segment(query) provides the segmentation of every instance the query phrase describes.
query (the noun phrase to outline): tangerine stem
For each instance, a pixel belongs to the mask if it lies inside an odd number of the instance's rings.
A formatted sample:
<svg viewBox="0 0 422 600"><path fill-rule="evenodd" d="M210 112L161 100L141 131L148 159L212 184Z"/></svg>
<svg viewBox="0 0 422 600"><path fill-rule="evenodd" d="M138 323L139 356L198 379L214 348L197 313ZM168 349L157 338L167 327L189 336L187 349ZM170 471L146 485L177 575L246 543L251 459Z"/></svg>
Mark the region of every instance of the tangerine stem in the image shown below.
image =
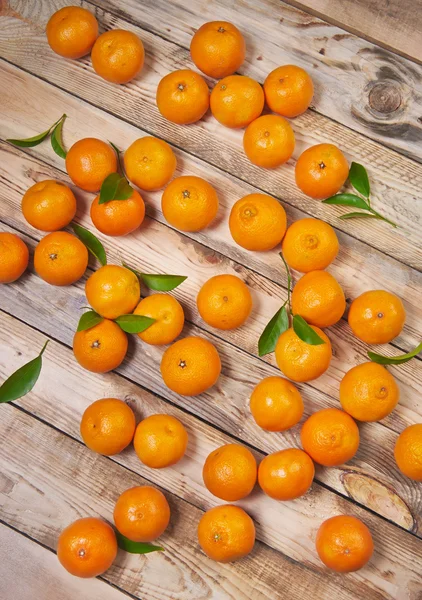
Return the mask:
<svg viewBox="0 0 422 600"><path fill-rule="evenodd" d="M291 296L291 276L289 267L286 262L282 253L281 251L279 254L284 264L286 270L287 278L287 291L288 295L287 300L288 305L290 314L292 314L291 304L290 300Z"/></svg>

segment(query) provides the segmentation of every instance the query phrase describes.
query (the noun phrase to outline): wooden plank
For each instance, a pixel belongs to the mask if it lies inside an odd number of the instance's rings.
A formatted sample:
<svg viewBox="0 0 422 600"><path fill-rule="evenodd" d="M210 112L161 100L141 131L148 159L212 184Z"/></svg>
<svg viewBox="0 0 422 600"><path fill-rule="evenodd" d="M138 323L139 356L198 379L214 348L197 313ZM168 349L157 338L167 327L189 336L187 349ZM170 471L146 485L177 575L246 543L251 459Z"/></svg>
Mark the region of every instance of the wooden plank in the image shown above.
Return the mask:
<svg viewBox="0 0 422 600"><path fill-rule="evenodd" d="M85 580L72 576L62 568L55 555L32 540L20 534L4 524L0 524L0 537L2 542L0 546L0 595L3 599L12 598L16 600L76 600L128 600L128 595L102 581L98 578Z"/></svg>
<svg viewBox="0 0 422 600"><path fill-rule="evenodd" d="M116 499L127 488L149 482L106 458L89 452L84 446L9 405L4 408L0 425L0 435L4 448L0 460L4 492L0 499L5 521L50 548L55 548L60 531L70 522L83 516L97 516L112 523L112 513ZM328 600L334 596L340 600L351 600L359 597L380 600L384 598L377 590L354 578L342 583L341 578L331 577L308 568L303 568L258 541L251 555L233 565L212 562L199 550L196 537L196 525L202 513L198 508L167 493L172 515L170 526L160 540L166 552L140 556L119 552L114 564L103 576L104 580L139 598L158 600L169 598L204 600L268 600L284 598L284 588L288 587L291 600L303 600L310 588L323 600ZM380 569L387 569L386 561L380 556ZM395 590L396 584L389 582L384 586L389 590Z"/></svg>
<svg viewBox="0 0 422 600"><path fill-rule="evenodd" d="M264 376L273 373L264 371L257 361L244 364L241 355L233 349L225 349L219 340L210 338L216 345L224 360L223 371L217 386L194 400L177 396L165 388L158 373L158 366L162 351L145 346L134 340L131 345L130 360L123 363L119 372L183 409L208 421L246 443L266 452L272 452L283 448L300 446L300 424L284 434L272 434L263 432L254 423L248 407L248 399L253 386ZM421 536L422 532L421 525L422 490L420 485L404 477L397 469L393 456L393 450L396 437L390 430L379 424L365 424L361 429L361 446L357 455L349 464L342 467L330 469L317 468L317 480L323 482L344 495L348 495L363 505ZM12 298L10 304L1 304L23 320L68 344L72 337L72 330L68 333L66 307L84 303L83 295L78 301L68 295L58 294L55 300L44 298L37 303L35 299L40 297L37 278L32 278L30 283L31 299L21 293ZM302 389L306 408L306 415L318 408L327 406L326 400L306 387ZM84 386L92 375L84 371L73 361L63 360L65 365L74 364L58 379L69 380L74 368L78 374L75 384L69 384L70 389L78 389L77 381L82 381ZM200 453L204 459L212 449L226 442L221 435L201 451L196 447L196 454ZM36 404L29 408L44 419L57 424L59 417L40 414ZM27 318L25 312L28 302L32 302L33 313L39 315L39 319ZM5 326L3 335L5 351L10 344L7 331L11 328ZM18 334L20 326L14 323L16 331L14 336L22 339L24 346L27 334ZM19 365L7 359L9 372L13 372ZM204 334L195 328L187 327L186 334ZM10 356L17 360L15 352L11 351L5 355ZM164 413L170 408L162 403L161 409ZM233 361L226 359L229 351ZM158 407L155 398L152 406Z"/></svg>
<svg viewBox="0 0 422 600"><path fill-rule="evenodd" d="M184 236L166 228L161 223L147 221L140 231L130 236L117 239L99 235L113 260L119 262L123 259L129 264L153 272L178 272L190 275L187 281L176 293L189 313L189 320L232 345L236 345L249 354L256 355L257 341L266 324L286 298L286 291L273 283L241 267L219 254L209 255L209 251L200 244L192 245ZM218 332L207 326L200 318L197 312L195 298L202 284L211 274L228 273L237 274L247 281L253 293L255 308L246 326L233 331ZM6 147L0 148L2 180L0 184L0 194L4 202L4 222L38 239L43 236L23 222L20 210L20 201L22 192L37 179L60 177L60 173L27 158L18 150L8 153ZM334 356L332 366L324 376L309 384L311 388L330 395L337 404L339 381L352 366L367 359L367 347L352 335L346 321L342 321L333 328ZM416 360L399 367L391 367L401 386L402 394L400 407L384 422L396 432L422 418L419 403L419 385L422 361ZM79 221L90 228L88 194L79 193ZM419 295L415 295L415 309L408 318L417 324L421 321L417 301ZM275 367L274 355L269 355L263 360ZM417 331L411 346L416 345L421 332ZM246 372L248 357L243 358Z"/></svg>
<svg viewBox="0 0 422 600"><path fill-rule="evenodd" d="M422 161L422 129L420 107L422 88L422 67L352 35L345 35L342 30L277 0L213 0L188 4L183 0L144 0L141 4L135 0L94 0L84 5L96 5L96 13L102 22L104 9L108 9L112 14L103 25L107 27L120 27L125 20L159 35L152 47L147 32L140 35L147 45L147 51L154 48L154 68L161 59L157 55L157 49L167 47L164 38L177 44L170 51L171 63L167 70L193 65L181 48L188 49L193 32L204 22L217 19L234 20L246 36L247 46L246 60L239 71L262 81L269 72L281 64L297 64L309 70L316 84L316 92L313 103L316 111L372 139L377 140ZM41 35L49 17L59 6L66 4L66 0L22 2L22 0L8 0L19 19L38 24ZM379 101L373 91L379 84L386 84L393 92L396 100L392 107Z"/></svg>
<svg viewBox="0 0 422 600"><path fill-rule="evenodd" d="M201 478L201 465L210 448L227 438L195 418L181 415L190 437L186 458L177 465L158 471L143 467L131 449L109 460L94 454L58 432L45 432L48 427L8 406L0 427L0 440L6 433L10 442L4 452L2 471L14 493L7 497L3 510L7 521L25 531L26 521L42 526L39 515L32 519L26 516L39 502L37 497L31 498L30 511L20 511L23 503L19 496L20 488L30 485L48 499L53 496L56 507L54 515L61 514L62 497L76 503L78 516L92 510L99 513L97 496L107 504L107 511L101 510L102 517L109 518L109 505L128 484L129 471L121 469L116 477L117 461L130 469L130 481L140 479L136 473L186 499L190 504L190 533L197 518L197 510L192 505L206 508L220 502L205 491ZM314 548L314 537L320 522L329 515L341 513L355 514L367 522L374 534L376 553L369 567L340 579L342 585L358 595L368 593L368 597L397 598L398 587L408 594L420 581L420 553L422 541L315 485L307 497L292 502L278 503L257 492L240 503L256 520L258 537L295 560L307 565L307 570L321 570ZM97 396L99 387L107 394L119 392L141 416L162 409L146 391L123 382L114 374L81 376L81 371L69 358L69 351L53 341L45 356L43 371L35 389L19 403L70 435L77 435L78 415ZM12 322L22 361L44 337L19 323ZM178 535L185 531L180 520L184 521L183 508L188 504L180 502L184 506L177 509L177 521L172 523L171 530L162 540L163 545L172 549L178 547ZM4 316L0 332L10 330L10 318ZM48 506L41 510L46 519L50 518ZM195 544L188 535L184 548ZM54 484L58 491L51 495L49 490ZM383 575L387 567L390 572L388 579ZM170 407L169 412L175 415L175 409ZM171 497L172 506L177 500ZM115 483L109 487L109 479ZM17 478L21 486L14 483Z"/></svg>
<svg viewBox="0 0 422 600"><path fill-rule="evenodd" d="M95 77L88 59L81 61L65 61L51 52L40 29L29 25L24 20L6 19L6 26L0 32L0 51L7 60L49 81L137 126L141 123L147 132L160 136L188 152L196 155L227 172L235 173L242 181L251 182L262 191L272 194L311 215L321 218L391 256L422 270L422 250L419 243L419 233L415 223L420 222L421 212L419 204L415 200L422 185L422 169L419 165L358 135L351 130L328 121L320 124L317 131L312 124L318 116L309 112L295 121L294 127L297 135L297 145L294 158L308 145L323 141L338 143L350 159L363 163L368 168L372 183L374 207L401 226L397 229L380 222L368 222L364 220L341 221L338 217L345 209L325 205L305 197L294 184L294 160L271 172L254 166L245 158L242 146L242 131L227 129L217 123L210 114L197 124L181 127L165 121L159 114L155 104L155 92L159 79L170 70L187 63L189 53L176 46L104 13L103 25L127 27L141 34L147 48L145 75L130 85L130 92L122 98L118 87ZM20 128L29 136L29 128L20 113L17 122L9 122L15 136ZM6 103L6 108L16 98L11 96ZM21 39L26 39L24 51Z"/></svg>
<svg viewBox="0 0 422 600"><path fill-rule="evenodd" d="M303 10L356 35L412 60L422 63L422 47L420 34L422 30L422 0L409 0L405 1L393 0L386 2L379 0L369 2L365 0L355 0L351 2L347 0L285 0L286 3Z"/></svg>

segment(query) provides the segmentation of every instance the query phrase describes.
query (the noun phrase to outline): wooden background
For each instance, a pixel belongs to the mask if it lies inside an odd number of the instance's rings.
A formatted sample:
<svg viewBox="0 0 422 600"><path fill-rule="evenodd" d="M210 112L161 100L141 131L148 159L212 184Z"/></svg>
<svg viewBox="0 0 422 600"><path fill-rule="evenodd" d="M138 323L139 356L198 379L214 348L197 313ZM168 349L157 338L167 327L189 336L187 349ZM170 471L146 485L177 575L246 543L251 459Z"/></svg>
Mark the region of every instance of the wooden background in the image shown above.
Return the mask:
<svg viewBox="0 0 422 600"><path fill-rule="evenodd" d="M85 136L99 137L125 149L134 139L150 133L168 141L176 151L179 173L201 175L217 188L221 206L216 224L199 234L181 234L166 224L160 211L161 192L144 194L148 215L140 230L124 238L101 237L111 262L122 260L143 271L184 274L190 278L174 292L188 316L184 334L199 334L213 341L222 357L223 372L217 385L199 398L181 398L164 387L158 368L163 348L149 346L131 336L128 356L117 372L101 376L84 371L74 360L71 345L84 299L85 278L72 287L52 288L29 270L17 283L0 286L0 380L36 355L47 337L51 340L44 357L42 374L34 390L21 400L1 407L0 432L0 597L9 600L122 600L127 597L148 600L303 600L422 599L422 486L400 474L392 457L395 440L404 427L422 420L421 359L390 369L400 384L401 400L395 412L380 423L360 424L361 445L357 456L345 466L328 469L318 467L311 493L293 502L277 503L258 491L240 503L256 520L258 542L251 556L237 563L222 566L207 559L197 545L196 525L203 511L220 502L203 487L201 472L206 455L220 444L234 440L247 444L257 456L291 446L300 446L300 425L283 434L266 434L253 423L248 406L251 389L262 377L279 373L272 356L257 358L257 340L263 328L286 297L286 278L276 251L264 254L247 252L233 243L226 224L230 208L237 199L255 190L280 198L291 222L311 214L334 225L342 247L330 270L344 287L348 302L367 289L385 288L404 300L408 318L401 336L379 350L392 355L411 350L422 339L421 286L422 93L421 2L324 0L285 3L274 0L214 0L190 2L179 0L91 0L81 4L97 15L102 30L121 27L137 33L146 47L146 63L141 75L125 86L112 85L94 75L89 57L71 62L52 53L43 34L48 17L67 0L0 0L0 231L16 231L32 250L43 234L27 225L20 211L21 196L32 183L49 177L68 182L63 163L47 142L33 149L16 149L3 140L39 134L63 113L69 115L64 127L65 147ZM204 21L219 19L233 20L246 35L247 59L241 70L262 83L267 73L280 64L295 63L309 70L317 87L312 109L292 122L298 140L293 158L282 168L269 172L250 165L242 152L242 132L222 128L209 114L198 124L182 127L163 120L155 105L155 89L160 78L173 69L192 67L188 49L192 34ZM74 519L93 514L111 520L114 503L123 489L149 481L163 489L172 507L171 525L160 541L167 551L142 557L119 553L116 563L102 578L86 581L72 577L61 568L54 554L59 531ZM156 471L143 467L131 449L109 459L93 454L81 442L78 425L83 411L92 401L109 395L125 399L140 418L161 411L178 416L188 429L190 441L186 457L176 466ZM377 221L340 221L337 216L345 210L308 199L294 185L294 162L304 148L323 141L339 144L349 159L365 164L370 174L374 207L401 226L397 230ZM317 557L314 545L316 531L324 519L343 512L361 517L373 532L376 550L370 564L356 574L340 575L327 571ZM252 288L255 312L243 328L230 332L212 330L198 318L194 300L203 281L218 273L236 273ZM306 404L305 417L321 407L338 406L338 384L346 370L366 359L367 346L353 337L345 318L328 331L335 352L330 369L318 380L299 386ZM79 207L76 221L93 230L88 211L93 196L76 189ZM290 4L317 12L325 21ZM92 261L86 277L98 266Z"/></svg>

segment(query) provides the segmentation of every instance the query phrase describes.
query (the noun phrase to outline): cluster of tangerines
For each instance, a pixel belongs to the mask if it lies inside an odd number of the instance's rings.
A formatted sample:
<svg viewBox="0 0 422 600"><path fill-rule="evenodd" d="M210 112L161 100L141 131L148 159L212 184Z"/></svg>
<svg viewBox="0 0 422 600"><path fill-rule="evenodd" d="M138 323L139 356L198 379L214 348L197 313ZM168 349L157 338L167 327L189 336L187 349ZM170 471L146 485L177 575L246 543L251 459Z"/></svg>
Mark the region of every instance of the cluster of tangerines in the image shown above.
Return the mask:
<svg viewBox="0 0 422 600"><path fill-rule="evenodd" d="M205 79L189 69L164 76L157 89L157 106L165 118L182 125L199 120L209 108L218 121L229 127L246 127L244 149L252 163L272 169L289 159L294 149L294 133L284 117L293 117L305 111L311 102L313 87L309 74L296 66L279 67L268 76L263 88L250 78L233 74L244 61L245 43L242 34L229 22L214 22L203 25L192 38L191 53L195 65L207 75L221 79L210 95ZM340 402L343 409L331 408L316 412L307 419L300 432L304 450L291 448L266 456L258 466L252 452L239 444L228 444L211 452L203 467L203 480L210 493L229 503L249 496L257 481L269 497L283 501L296 499L308 491L314 479L314 462L326 466L342 465L357 453L360 433L355 421L377 421L388 415L398 403L399 389L392 375L381 365L369 362L351 368L340 383ZM264 194L251 194L234 203L228 224L234 241L247 250L268 251L281 244L286 265L304 274L288 297L289 314L302 316L318 341L308 344L288 323L274 345L277 364L286 377L295 382L307 382L325 373L332 358L331 342L323 330L339 322L347 305L341 285L325 270L336 257L340 246L333 227L317 219L302 219L287 227L285 210L277 200ZM137 334L146 344L171 346L164 352L160 366L163 381L174 393L193 397L211 388L219 378L222 364L217 350L210 341L193 335L175 342L184 327L184 310L175 297L161 292L142 298L138 275L122 265L104 265L87 279L85 289L87 300L99 317L95 325L75 333L73 347L76 359L86 369L102 374L119 366L126 355L128 340L116 320L133 313L153 319L152 325ZM150 136L136 140L124 153L124 170L129 181L145 192L162 189L162 213L170 225L182 231L197 232L208 226L218 213L218 196L212 185L198 177L182 176L172 180L177 160L168 143ZM170 415L151 415L136 425L133 411L120 399L103 399L93 403L82 416L81 435L88 447L104 455L114 455L132 443L142 463L153 469L175 465L185 454L189 436L181 422ZM76 216L76 198L64 183L49 180L37 183L28 190L22 200L23 215L31 225L48 233L35 248L34 265L39 276L52 285L70 285L83 276L88 264L88 250L78 238L61 230ZM60 54L74 59L92 50L93 69L108 80L121 84L135 76L143 65L143 44L130 32L110 31L97 38L98 26L92 14L80 7L67 7L54 14L47 27L49 45ZM88 518L77 521L63 531L58 544L58 558L72 574L92 577L106 571L117 554L115 531L101 520ZM249 553L255 542L253 521L242 508L229 504L208 510L199 521L198 540L206 554L217 561L233 561ZM344 572L359 569L369 560L374 546L367 526L352 516L336 516L322 523L315 542L320 559L330 568ZM134 542L150 542L162 534L170 521L170 509L163 493L149 485L126 490L117 501L113 517L118 532ZM243 325L252 311L252 296L247 285L236 275L218 275L205 282L197 296L198 313L209 327L230 331ZM388 292L374 289L353 300L347 319L354 334L368 344L388 343L400 334L406 318L401 299ZM250 410L258 426L267 431L282 432L298 424L305 412L301 394L292 382L277 376L263 379L251 393ZM296 182L312 198L324 198L339 191L348 176L348 163L338 147L323 143L304 152L296 164ZM75 143L66 155L66 170L73 183L84 190L97 193L108 176L118 171L118 158L110 144L88 137ZM91 218L96 228L106 235L119 236L132 232L142 224L146 211L141 195L135 189L129 198L101 203L99 195L92 201ZM421 424L407 428L399 437L394 452L399 468L410 478L422 481ZM6 282L17 279L28 265L28 251L23 241L11 234L0 234L0 280ZM260 116L265 102L277 115Z"/></svg>

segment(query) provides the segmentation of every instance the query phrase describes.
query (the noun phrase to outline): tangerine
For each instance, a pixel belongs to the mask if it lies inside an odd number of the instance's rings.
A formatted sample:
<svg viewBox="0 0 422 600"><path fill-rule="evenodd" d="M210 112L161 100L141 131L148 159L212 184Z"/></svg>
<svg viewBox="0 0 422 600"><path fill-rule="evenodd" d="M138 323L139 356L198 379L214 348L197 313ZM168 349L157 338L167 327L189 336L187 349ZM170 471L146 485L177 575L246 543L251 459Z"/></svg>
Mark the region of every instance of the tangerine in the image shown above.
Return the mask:
<svg viewBox="0 0 422 600"><path fill-rule="evenodd" d="M168 120L177 124L191 124L201 119L208 110L210 101L210 94L208 86L203 77L194 71L187 69L182 69L170 73L161 79L158 85L156 95L156 100L157 106L162 116Z"/></svg>
<svg viewBox="0 0 422 600"><path fill-rule="evenodd" d="M254 546L255 540L255 527L252 519L242 508L232 505L216 506L203 514L198 525L198 538L201 548L208 557L216 561L224 563L232 562L241 559L251 552Z"/></svg>
<svg viewBox="0 0 422 600"><path fill-rule="evenodd" d="M135 451L142 463L151 468L164 468L175 464L182 459L186 451L188 440L188 435L186 429L180 421L171 415L163 414L154 414L142 420L137 426L134 439L134 445Z"/></svg>
<svg viewBox="0 0 422 600"><path fill-rule="evenodd" d="M245 153L251 162L256 165L265 168L273 169L281 165L289 160L293 153L295 145L295 138L293 130L287 120L277 115L262 115L250 123L246 128L243 139L243 145Z"/></svg>
<svg viewBox="0 0 422 600"><path fill-rule="evenodd" d="M73 235L63 231L59 231L50 233L43 237L35 248L34 259L34 266L37 273L43 280L52 285L63 286L70 285L79 280L84 274L88 265L88 251L86 247L78 238Z"/></svg>
<svg viewBox="0 0 422 600"><path fill-rule="evenodd" d="M214 345L201 337L191 336L178 341L172 344L165 352L162 358L160 369L164 382L172 391L185 396L194 396L203 393L217 382L221 371L221 363L219 355Z"/></svg>
<svg viewBox="0 0 422 600"><path fill-rule="evenodd" d="M282 247L283 255L287 263L291 268L304 273L312 271L317 271L325 269L337 256L339 249L339 243L334 229L327 223L318 219L310 218L305 218L294 222L287 230L282 243Z"/></svg>
<svg viewBox="0 0 422 600"><path fill-rule="evenodd" d="M118 168L116 154L110 145L96 138L84 138L73 144L66 156L66 169L69 176L73 183L82 189L89 192L98 192L105 178L112 173L116 172Z"/></svg>
<svg viewBox="0 0 422 600"><path fill-rule="evenodd" d="M163 214L168 223L177 229L188 232L195 232L200 231L209 225L217 215L219 203L217 194L214 188L206 181L200 177L192 176L181 176L174 179L165 189L162 196L161 205Z"/></svg>
<svg viewBox="0 0 422 600"><path fill-rule="evenodd" d="M103 321L91 328L83 331L76 332L73 341L73 351L76 359L83 368L96 373L104 373L112 370L118 367L122 362L126 356L128 344L127 336L116 323L105 318Z"/></svg>
<svg viewBox="0 0 422 600"><path fill-rule="evenodd" d="M86 446L95 452L108 456L114 455L119 453L130 444L134 436L136 424L135 416L131 408L124 401L114 398L105 398L96 401L86 408L83 414L80 425L80 430L81 436Z"/></svg>
<svg viewBox="0 0 422 600"><path fill-rule="evenodd" d="M206 282L202 286L197 297L197 306L201 317L207 324L218 329L227 330L234 329L242 325L246 320L250 314L252 309L252 297L248 287L239 277L227 274L228 275L218 275L211 278Z"/></svg>
<svg viewBox="0 0 422 600"><path fill-rule="evenodd" d="M155 320L153 324L144 331L137 335L145 342L152 345L162 345L169 344L175 340L182 332L184 325L184 312L182 307L176 298L168 294L160 294L156 293L142 299L135 309L133 314L146 316Z"/></svg>
<svg viewBox="0 0 422 600"><path fill-rule="evenodd" d="M328 519L321 524L316 537L316 548L321 561L329 568L335 571L343 573L356 571L363 567L370 559L373 553L374 547L372 536L367 526L361 521L355 517L348 515L340 515Z"/></svg>
<svg viewBox="0 0 422 600"><path fill-rule="evenodd" d="M53 51L63 57L73 59L81 58L90 52L98 35L98 23L94 15L86 9L79 6L65 6L53 14L48 21L46 29L47 41Z"/></svg>
<svg viewBox="0 0 422 600"><path fill-rule="evenodd" d="M124 166L128 179L134 184L143 190L150 191L154 191L162 188L170 181L174 174L176 167L176 158L170 146L165 141L149 136L145 136L134 141L125 152L124 157Z"/></svg>
<svg viewBox="0 0 422 600"><path fill-rule="evenodd" d="M29 260L29 251L26 245L17 235L7 232L0 232L0 283L10 283L20 278L27 268Z"/></svg>
<svg viewBox="0 0 422 600"><path fill-rule="evenodd" d="M403 430L398 437L395 445L394 454L396 462L401 472L408 477L416 481L422 481L422 424L418 423L410 426Z"/></svg>
<svg viewBox="0 0 422 600"><path fill-rule="evenodd" d="M204 464L202 473L205 486L213 495L226 501L236 501L246 497L251 493L255 485L257 477L257 467L256 460L252 453L246 448L238 444L226 444L215 450L209 454Z"/></svg>
<svg viewBox="0 0 422 600"><path fill-rule="evenodd" d="M121 84L127 83L137 76L143 67L145 54L143 44L139 37L132 32L119 29L115 29L107 31L99 36L92 49L91 56L92 65L96 73L104 79L112 83Z"/></svg>
<svg viewBox="0 0 422 600"><path fill-rule="evenodd" d="M291 299L292 312L301 316L310 324L321 328L328 327L336 323L340 320L344 313L346 306L345 296L341 287L335 278L329 273L325 271L312 271L302 276L293 288Z"/></svg>
<svg viewBox="0 0 422 600"><path fill-rule="evenodd" d="M113 514L116 527L120 533L129 539L136 542L151 542L164 533L170 521L170 508L166 498L161 491L153 487L145 485L131 488L122 493L119 497L116 503Z"/></svg>
<svg viewBox="0 0 422 600"><path fill-rule="evenodd" d="M296 382L306 382L317 378L323 374L328 368L330 364L332 356L332 352L330 340L322 330L312 325L311 327L325 343L318 345L311 345L301 340L291 327L280 335L275 350L276 361L280 369L286 377Z"/></svg>
<svg viewBox="0 0 422 600"><path fill-rule="evenodd" d="M108 319L115 319L124 314L132 313L139 301L140 297L140 286L138 277L130 270L125 267L116 265L105 265L93 273L87 280L85 286L85 291L88 302L97 313Z"/></svg>
<svg viewBox="0 0 422 600"><path fill-rule="evenodd" d="M276 500L286 501L295 499L305 494L310 488L312 484L315 472L314 464L308 454L302 450L294 448L289 448L269 455L264 458L260 464L258 474L258 478L259 484L265 494Z"/></svg>
<svg viewBox="0 0 422 600"><path fill-rule="evenodd" d="M190 51L192 59L197 68L209 76L218 79L233 74L244 63L246 48L245 41L243 36L237 27L231 23L224 21L213 21L204 24L198 29L191 40Z"/></svg>
<svg viewBox="0 0 422 600"><path fill-rule="evenodd" d="M213 116L223 125L230 128L244 128L261 114L264 106L264 93L260 84L256 81L247 76L235 75L231 75L219 81L212 90L210 98L210 106Z"/></svg>
<svg viewBox="0 0 422 600"><path fill-rule="evenodd" d="M401 333L406 319L406 313L402 302L398 296L384 290L374 290L365 292L355 299L351 304L348 316L348 322L354 334L362 341L369 344L381 344L390 342Z"/></svg>
<svg viewBox="0 0 422 600"><path fill-rule="evenodd" d="M121 236L126 235L136 230L143 222L145 215L145 206L142 196L134 189L132 195L127 200L112 200L108 202L100 204L100 196L98 196L92 201L90 213L93 224L101 233L111 236Z"/></svg>
<svg viewBox="0 0 422 600"><path fill-rule="evenodd" d="M273 197L263 194L253 193L242 198L235 203L232 208L229 219L229 226L230 232L235 242L245 249L253 251L267 251L272 249L280 243L286 231L286 214L282 205Z"/></svg>
<svg viewBox="0 0 422 600"><path fill-rule="evenodd" d="M266 78L264 82L264 89L265 97L268 107L274 112L289 118L295 117L305 112L311 103L314 92L313 82L309 74L303 69L295 65L284 65L273 70Z"/></svg>
<svg viewBox="0 0 422 600"><path fill-rule="evenodd" d="M67 226L74 217L77 209L76 199L72 191L68 186L61 182L53 180L45 180L34 184L28 189L23 196L21 205L23 216L31 226L40 230L48 232L56 231Z"/></svg>
<svg viewBox="0 0 422 600"><path fill-rule="evenodd" d="M259 382L252 392L250 399L250 409L253 417L258 426L268 431L277 432L284 431L291 428L299 422L302 417L304 410L304 405L302 397L297 388L289 381L281 377L275 376L265 378Z"/></svg>
<svg viewBox="0 0 422 600"><path fill-rule="evenodd" d="M349 169L348 162L344 155L336 145L323 143L310 147L301 154L297 161L295 169L295 175L296 183L303 193L315 199L322 199L327 198L337 193L343 185L348 177Z"/></svg>

